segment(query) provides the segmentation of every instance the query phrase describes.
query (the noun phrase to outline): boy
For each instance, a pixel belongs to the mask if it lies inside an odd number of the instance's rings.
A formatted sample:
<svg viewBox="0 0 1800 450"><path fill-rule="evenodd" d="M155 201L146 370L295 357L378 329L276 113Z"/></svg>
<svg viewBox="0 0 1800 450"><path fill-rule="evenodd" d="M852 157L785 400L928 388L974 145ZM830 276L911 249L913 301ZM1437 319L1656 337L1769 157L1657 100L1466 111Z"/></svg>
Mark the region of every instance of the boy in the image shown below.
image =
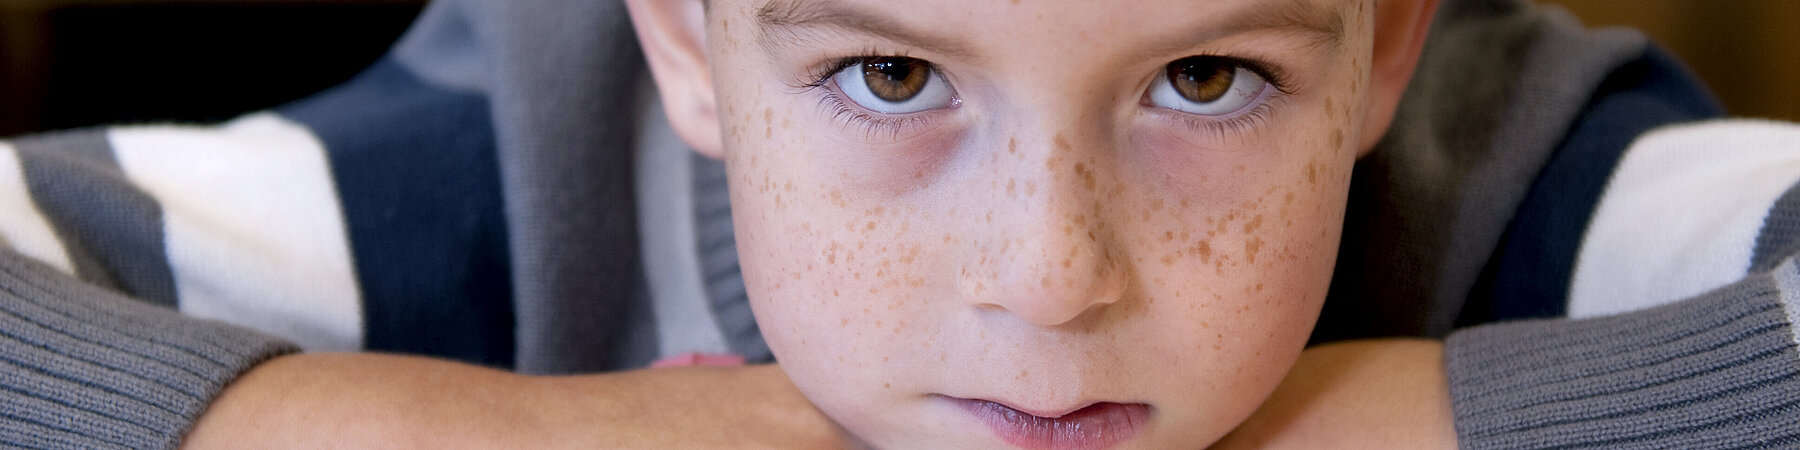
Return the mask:
<svg viewBox="0 0 1800 450"><path fill-rule="evenodd" d="M534 444L744 443L767 432L773 445L842 438L881 447L1193 447L1281 428L1323 410L1327 423L1379 419L1357 409L1397 398L1332 405L1336 392L1379 389L1392 379L1331 369L1370 361L1428 362L1434 352L1345 352L1328 346L1308 356L1267 404L1318 317L1321 339L1400 334L1441 336L1458 323L1554 314L1515 311L1518 254L1544 250L1527 236L1548 231L1506 226L1536 202L1613 95L1651 95L1669 114L1627 124L1641 130L1707 112L1657 88L1655 54L1614 35L1586 37L1554 18L1497 1L1447 4L1419 83L1407 83L1423 46L1433 2L1209 2L1184 5L854 4L832 2L631 2L634 20L676 134L701 153L725 159L744 287L780 366L536 379L428 360L374 355L285 355L255 367L212 402L212 392L246 366L285 350L281 340L172 317L71 282L71 275L195 314L255 324L320 349L398 349L550 373L642 366L652 355L726 349L762 361L729 295L706 292L697 316L720 324L690 349L667 344L685 326L650 268L654 306L634 302L635 221L593 212L634 190L645 216L636 227L656 236L659 187L612 152L584 158L581 150L626 134L595 101L621 102L623 91L567 82L570 73L618 73L613 41L520 38L545 29L616 29L577 5L451 3L435 6L393 60L337 93L279 110L330 148L324 189L335 187L349 236L311 236L332 226L303 226L283 239L348 246L348 255L282 254L297 261L324 261L300 278L299 300L349 298L349 314L314 305L279 315L232 301L239 278L286 270L223 271L204 262L237 259L193 251L182 184L153 182L140 151L157 141L129 131L112 132L97 148L114 154L108 172L77 155L43 158L44 140L15 146L21 170L123 173L164 208L167 269L108 264L107 245L86 245L79 231L59 233L56 247L31 244L30 230L79 228L69 216L43 212L47 223L7 236L47 266L8 258L9 340L23 379L8 390L9 435L20 443L172 444L205 406L189 442L380 442L379 438ZM1792 438L1793 346L1782 301L1792 271L1782 233L1750 233L1757 245L1751 268L1673 305L1584 322L1533 322L1475 329L1452 337L1448 358L1458 437L1465 446L1722 442L1775 445ZM409 194L473 197L449 246L401 246L442 209L408 215ZM386 105L367 114L481 119L491 113L496 130L392 129L361 138L346 105ZM1471 52L1479 58L1524 54L1525 66L1501 81L1458 80L1460 92L1441 87L1466 72L1445 49L1519 46L1508 51ZM275 117L237 121L211 142L239 143L294 130ZM410 294L447 279L512 294L497 310L514 315L513 328L469 312L496 307L482 288ZM395 168L380 139L448 149ZM1367 153L1355 180L1377 180L1381 200L1401 207L1352 203L1369 200L1351 184L1352 163ZM1408 245L1347 243L1337 251L1340 225L1377 239L1399 233ZM1573 271L1568 307L1585 304L1591 271ZM407 265L451 263L462 277L407 273ZM688 283L729 291L701 260ZM381 179L474 171L452 184ZM27 186L36 208L61 209L51 189ZM1457 107L1510 94L1523 99L1496 110ZM415 338L421 329L470 326L439 339ZM717 215L690 208L703 236ZM1450 219L1446 240L1420 218ZM325 197L298 211L339 210ZM1326 277L1340 271L1325 315ZM703 259L731 246L695 244ZM495 254L512 275L493 280ZM253 237L278 223L233 229ZM480 162L500 150L497 175Z"/></svg>

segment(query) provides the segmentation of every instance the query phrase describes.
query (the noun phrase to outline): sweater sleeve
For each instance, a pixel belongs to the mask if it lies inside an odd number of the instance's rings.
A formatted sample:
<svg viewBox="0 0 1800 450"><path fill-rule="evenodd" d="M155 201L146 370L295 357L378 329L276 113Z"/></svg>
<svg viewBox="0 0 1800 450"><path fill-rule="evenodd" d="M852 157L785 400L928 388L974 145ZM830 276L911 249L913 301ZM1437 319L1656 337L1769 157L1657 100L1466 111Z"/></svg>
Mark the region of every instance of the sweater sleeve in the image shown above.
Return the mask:
<svg viewBox="0 0 1800 450"><path fill-rule="evenodd" d="M1721 121L1659 129L1637 140L1614 174L1580 247L1566 318L1499 323L1461 330L1447 339L1445 356L1458 435L1464 448L1661 447L1665 448L1792 447L1800 444L1800 355L1794 325L1800 322L1800 157L1800 126L1740 121Z"/></svg>
<svg viewBox="0 0 1800 450"><path fill-rule="evenodd" d="M298 349L291 344L273 336L209 320L195 319L79 281L44 264L0 250L0 445L45 448L173 448L226 383L257 363Z"/></svg>
<svg viewBox="0 0 1800 450"><path fill-rule="evenodd" d="M1650 445L1669 448L1784 447L1800 444L1800 428L1792 419L1800 416L1800 359L1792 326L1800 297L1800 272L1791 258L1775 269L1686 300L1641 311L1580 320L1542 320L1505 323L1468 329L1452 335L1446 343L1446 361L1458 434L1464 448L1495 448L1632 447Z"/></svg>

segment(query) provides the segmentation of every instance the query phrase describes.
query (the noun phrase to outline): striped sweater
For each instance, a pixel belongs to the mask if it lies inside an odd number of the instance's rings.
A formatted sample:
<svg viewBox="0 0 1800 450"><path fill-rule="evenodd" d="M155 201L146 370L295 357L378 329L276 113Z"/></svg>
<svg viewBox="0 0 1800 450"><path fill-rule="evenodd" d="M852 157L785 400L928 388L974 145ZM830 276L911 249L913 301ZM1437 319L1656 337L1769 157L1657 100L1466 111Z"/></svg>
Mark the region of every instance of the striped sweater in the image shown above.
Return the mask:
<svg viewBox="0 0 1800 450"><path fill-rule="evenodd" d="M298 102L215 126L124 126L0 140L0 445L95 448L173 446L224 384L264 359L299 350L376 350L430 355L543 375L637 368L658 357L694 351L737 353L757 363L772 360L748 312L731 232L722 166L683 149L656 111L622 6L613 2L444 0L435 2L387 57L350 83ZM1800 445L1800 353L1793 326L1800 311L1800 190L1800 128L1753 121L1694 122L1720 114L1716 105L1679 67L1633 32L1583 30L1563 13L1510 0L1446 1L1391 133L1357 168L1338 271L1315 341L1394 335L1444 337L1458 433L1465 447L1784 446Z"/></svg>

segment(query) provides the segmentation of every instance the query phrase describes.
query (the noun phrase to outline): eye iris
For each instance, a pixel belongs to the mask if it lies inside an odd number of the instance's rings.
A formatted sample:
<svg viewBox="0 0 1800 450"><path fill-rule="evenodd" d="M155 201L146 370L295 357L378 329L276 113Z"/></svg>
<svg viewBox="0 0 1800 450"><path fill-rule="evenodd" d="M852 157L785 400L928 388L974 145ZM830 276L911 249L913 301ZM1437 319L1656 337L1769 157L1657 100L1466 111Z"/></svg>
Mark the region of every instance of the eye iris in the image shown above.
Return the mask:
<svg viewBox="0 0 1800 450"><path fill-rule="evenodd" d="M1215 58L1187 58L1168 65L1167 76L1175 90L1187 100L1202 103L1209 103L1219 100L1230 90L1235 78L1236 67L1228 62Z"/></svg>
<svg viewBox="0 0 1800 450"><path fill-rule="evenodd" d="M912 98L920 93L930 78L930 66L922 60L907 58L876 58L863 62L863 77L871 92L881 99L890 102L901 102Z"/></svg>

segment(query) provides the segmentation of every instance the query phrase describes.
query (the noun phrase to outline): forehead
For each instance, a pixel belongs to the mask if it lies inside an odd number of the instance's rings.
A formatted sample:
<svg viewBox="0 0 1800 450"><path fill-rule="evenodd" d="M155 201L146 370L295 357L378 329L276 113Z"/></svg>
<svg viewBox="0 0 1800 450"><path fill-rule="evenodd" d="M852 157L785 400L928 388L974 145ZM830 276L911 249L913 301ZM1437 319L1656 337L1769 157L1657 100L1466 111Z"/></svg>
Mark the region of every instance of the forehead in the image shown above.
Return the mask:
<svg viewBox="0 0 1800 450"><path fill-rule="evenodd" d="M839 0L755 0L746 11L754 17L758 43L772 53L780 53L785 47L835 34L875 38L939 53L974 59L996 56L990 53L1011 51L1018 43L1046 47L1082 46L1139 49L1146 53L1168 51L1229 36L1252 32L1282 34L1314 47L1339 47L1344 40L1343 0L1136 0L1123 3L1049 0L923 0L901 1Z"/></svg>

